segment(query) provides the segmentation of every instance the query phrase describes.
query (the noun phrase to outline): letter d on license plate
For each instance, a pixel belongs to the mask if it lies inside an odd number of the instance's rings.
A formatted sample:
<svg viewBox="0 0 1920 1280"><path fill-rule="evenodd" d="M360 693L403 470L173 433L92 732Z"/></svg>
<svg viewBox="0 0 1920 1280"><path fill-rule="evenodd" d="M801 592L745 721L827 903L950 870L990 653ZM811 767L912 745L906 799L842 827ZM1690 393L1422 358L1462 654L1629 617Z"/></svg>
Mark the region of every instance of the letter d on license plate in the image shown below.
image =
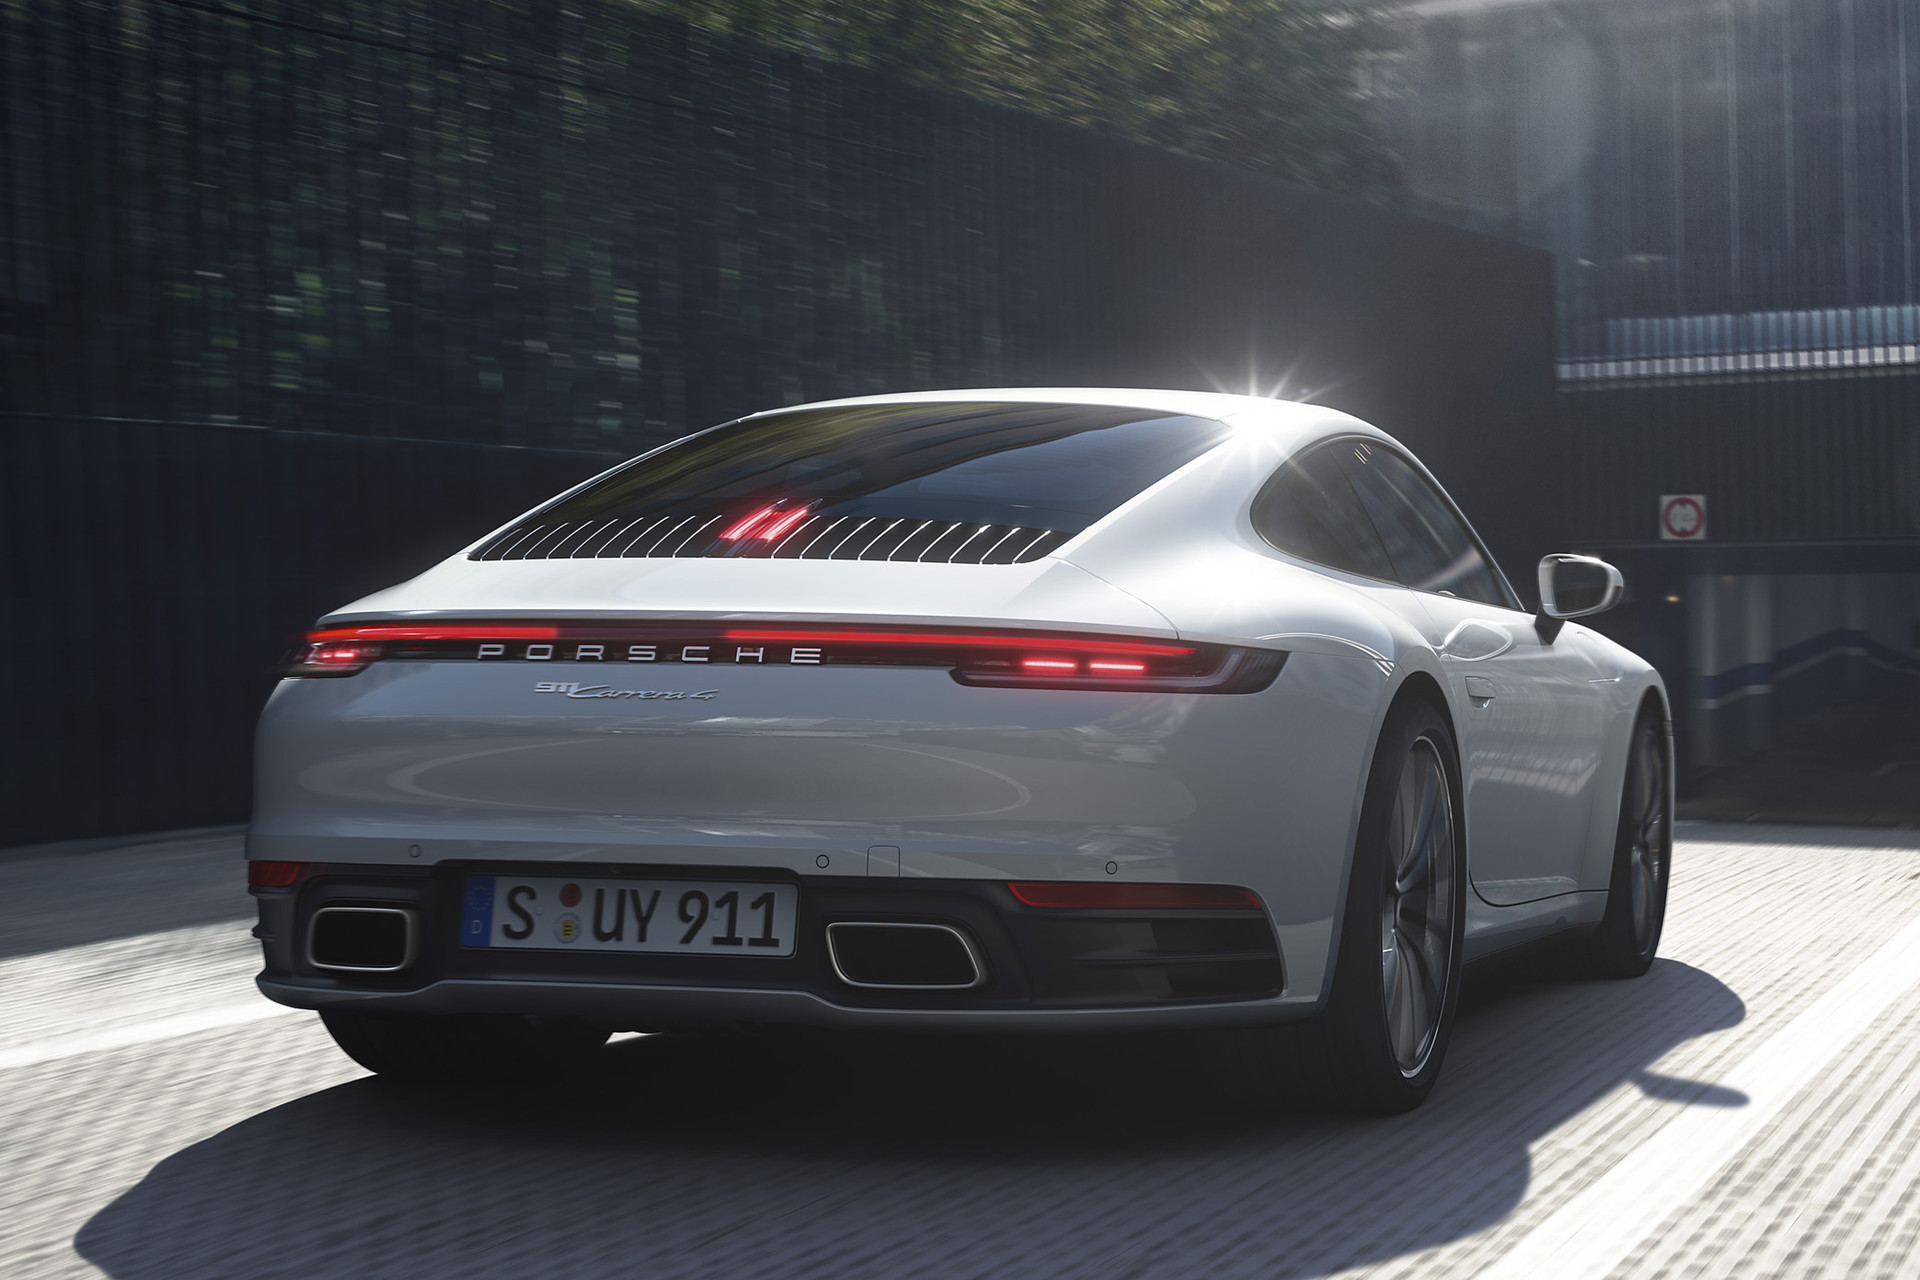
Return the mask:
<svg viewBox="0 0 1920 1280"><path fill-rule="evenodd" d="M799 889L791 884L502 876L469 876L463 905L461 942L470 947L783 957L793 954Z"/></svg>

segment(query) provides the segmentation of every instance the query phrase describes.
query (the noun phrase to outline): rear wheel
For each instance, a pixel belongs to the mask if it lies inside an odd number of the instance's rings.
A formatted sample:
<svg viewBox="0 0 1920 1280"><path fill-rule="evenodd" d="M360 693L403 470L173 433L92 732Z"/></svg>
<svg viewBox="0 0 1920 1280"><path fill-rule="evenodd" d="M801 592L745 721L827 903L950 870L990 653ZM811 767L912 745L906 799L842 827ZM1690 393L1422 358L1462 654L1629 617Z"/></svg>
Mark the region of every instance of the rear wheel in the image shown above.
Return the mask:
<svg viewBox="0 0 1920 1280"><path fill-rule="evenodd" d="M1402 1113L1424 1102L1438 1076L1450 1034L1459 989L1464 928L1465 860L1460 831L1457 751L1447 722L1428 703L1409 699L1389 713L1369 776L1353 859L1341 937L1329 1000L1320 1014L1302 1023L1233 1033L1227 1047L1230 1092L1279 1102L1291 1088L1345 1110L1378 1114Z"/></svg>
<svg viewBox="0 0 1920 1280"><path fill-rule="evenodd" d="M1669 743L1659 716L1650 708L1642 711L1635 725L1627 763L1607 906L1603 920L1588 942L1587 967L1596 977L1629 978L1645 974L1653 962L1663 929L1671 861L1672 829Z"/></svg>
<svg viewBox="0 0 1920 1280"><path fill-rule="evenodd" d="M323 1023L341 1049L361 1065L381 1076L418 1083L453 1082L474 1083L555 1075L583 1067L608 1038L610 1031L576 1018L489 1014L422 1015L329 1009L320 1011Z"/></svg>

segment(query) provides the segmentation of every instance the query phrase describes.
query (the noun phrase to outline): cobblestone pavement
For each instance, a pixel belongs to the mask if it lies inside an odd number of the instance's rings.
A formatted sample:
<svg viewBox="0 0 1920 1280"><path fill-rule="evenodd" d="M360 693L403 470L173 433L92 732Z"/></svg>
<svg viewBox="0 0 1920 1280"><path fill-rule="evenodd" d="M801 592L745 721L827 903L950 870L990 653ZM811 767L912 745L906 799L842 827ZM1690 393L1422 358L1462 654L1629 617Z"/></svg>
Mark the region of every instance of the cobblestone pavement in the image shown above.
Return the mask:
<svg viewBox="0 0 1920 1280"><path fill-rule="evenodd" d="M1911 832L1686 825L1663 958L1644 980L1571 982L1532 962L1476 975L1440 1088L1421 1112L1380 1122L1300 1114L1255 1120L1209 1100L1179 1042L652 1036L615 1042L594 1078L538 1097L410 1092L373 1080L336 1051L313 1019L257 998L233 832L0 863L0 1276L227 1277L943 1276L1230 1277L1920 1276L1920 1000L1920 848ZM162 893L154 866L184 887Z"/></svg>

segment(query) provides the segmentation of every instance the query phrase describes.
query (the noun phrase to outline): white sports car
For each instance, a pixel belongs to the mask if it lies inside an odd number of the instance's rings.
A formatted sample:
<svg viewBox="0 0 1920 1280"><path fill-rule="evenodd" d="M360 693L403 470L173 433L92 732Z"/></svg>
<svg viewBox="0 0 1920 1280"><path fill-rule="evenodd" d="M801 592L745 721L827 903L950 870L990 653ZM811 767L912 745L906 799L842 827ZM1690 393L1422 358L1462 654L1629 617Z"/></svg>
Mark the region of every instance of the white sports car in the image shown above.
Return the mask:
<svg viewBox="0 0 1920 1280"><path fill-rule="evenodd" d="M579 1059L617 1030L796 1024L849 1028L1220 1028L1238 1072L1274 1069L1362 1110L1401 1111L1424 1099L1441 1068L1464 961L1568 929L1594 973L1644 973L1661 935L1671 843L1671 720L1659 676L1633 653L1566 619L1607 609L1622 589L1611 566L1573 555L1542 561L1540 611L1526 610L1451 500L1388 435L1334 410L1257 398L1157 391L1012 389L854 398L760 413L683 438L589 480L421 575L324 617L263 712L248 855L271 999L320 1012L343 1049L374 1071L412 1077L526 1072Z"/></svg>

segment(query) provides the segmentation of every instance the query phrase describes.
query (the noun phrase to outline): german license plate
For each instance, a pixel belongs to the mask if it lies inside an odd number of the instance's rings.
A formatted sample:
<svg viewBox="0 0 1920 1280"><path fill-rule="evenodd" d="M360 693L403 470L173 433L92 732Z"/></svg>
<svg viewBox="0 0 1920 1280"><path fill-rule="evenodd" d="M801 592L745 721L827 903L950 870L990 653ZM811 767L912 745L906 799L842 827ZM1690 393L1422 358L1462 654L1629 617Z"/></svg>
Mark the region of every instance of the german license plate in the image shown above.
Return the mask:
<svg viewBox="0 0 1920 1280"><path fill-rule="evenodd" d="M475 875L466 881L461 935L463 946L475 947L777 957L793 954L799 890L791 884Z"/></svg>

